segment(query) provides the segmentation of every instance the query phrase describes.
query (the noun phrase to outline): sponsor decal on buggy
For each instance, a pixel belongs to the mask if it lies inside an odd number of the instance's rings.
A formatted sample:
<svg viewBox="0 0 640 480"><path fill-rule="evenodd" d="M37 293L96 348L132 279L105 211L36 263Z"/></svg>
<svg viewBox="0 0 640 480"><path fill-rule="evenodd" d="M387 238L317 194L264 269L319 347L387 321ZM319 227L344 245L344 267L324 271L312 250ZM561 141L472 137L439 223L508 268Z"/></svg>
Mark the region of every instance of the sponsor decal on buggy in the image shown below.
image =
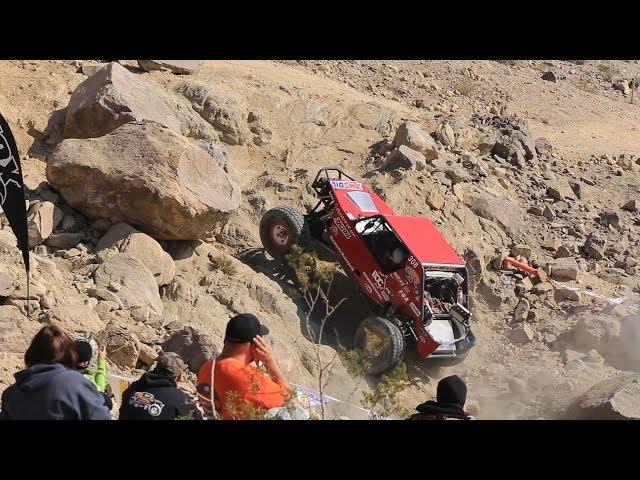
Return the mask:
<svg viewBox="0 0 640 480"><path fill-rule="evenodd" d="M402 289L400 290L399 291L400 295L405 302L410 302L410 300L406 291L404 290L406 289Z"/></svg>
<svg viewBox="0 0 640 480"><path fill-rule="evenodd" d="M332 180L331 179L330 183L332 187L336 189L351 190L363 190L363 184L360 182L354 181Z"/></svg>
<svg viewBox="0 0 640 480"><path fill-rule="evenodd" d="M342 250L339 245L335 240L334 238L330 237L331 240L334 246L338 252L339 252L343 259L347 264L352 271L355 270L351 263L349 261L347 257ZM336 230L333 230L334 234L338 234Z"/></svg>
<svg viewBox="0 0 640 480"><path fill-rule="evenodd" d="M385 301L388 301L391 295L391 291L386 284L386 278L388 277L377 270L374 270L372 273L373 280L378 288L379 293L383 297Z"/></svg>
<svg viewBox="0 0 640 480"><path fill-rule="evenodd" d="M362 278L364 278L366 282L365 285L368 291L371 292L372 289L375 292L377 296L383 299L383 301L388 301L390 297L383 289L382 292L379 288L378 289L379 285L377 281L372 281L366 272L362 272Z"/></svg>
<svg viewBox="0 0 640 480"><path fill-rule="evenodd" d="M340 217L342 216L337 216L334 220L333 224L336 226L345 238L346 239L350 239L352 236L350 229L346 226L344 220Z"/></svg>
<svg viewBox="0 0 640 480"><path fill-rule="evenodd" d="M398 274L398 272L393 272L391 275L391 277L395 279L400 285L400 287L404 287L407 285L407 281Z"/></svg>
<svg viewBox="0 0 640 480"><path fill-rule="evenodd" d="M417 286L421 285L421 281L419 273L410 266L408 265L404 267L404 269L405 275L408 281L413 284Z"/></svg>
<svg viewBox="0 0 640 480"><path fill-rule="evenodd" d="M368 292L370 293L374 290L379 296L379 293L377 289L372 281L366 272L362 272L362 273L361 277L364 278L365 282L365 286Z"/></svg>
<svg viewBox="0 0 640 480"><path fill-rule="evenodd" d="M155 399L154 395L147 392L135 392L133 397L129 398L129 404L135 407L144 409L152 416L156 417L160 415L165 405L164 403L159 400Z"/></svg>
<svg viewBox="0 0 640 480"><path fill-rule="evenodd" d="M416 316L421 317L421 313L420 311L413 302L410 302L409 304L411 309L414 313Z"/></svg>

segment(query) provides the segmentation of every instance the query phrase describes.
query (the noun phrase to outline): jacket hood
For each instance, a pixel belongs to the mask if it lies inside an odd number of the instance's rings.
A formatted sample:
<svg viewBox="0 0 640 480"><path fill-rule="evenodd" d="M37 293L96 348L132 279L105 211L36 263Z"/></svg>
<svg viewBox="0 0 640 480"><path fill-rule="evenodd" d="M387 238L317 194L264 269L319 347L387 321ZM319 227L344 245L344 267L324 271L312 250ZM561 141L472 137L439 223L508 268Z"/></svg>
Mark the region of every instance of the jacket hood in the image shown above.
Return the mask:
<svg viewBox="0 0 640 480"><path fill-rule="evenodd" d="M23 391L33 391L41 389L48 385L55 377L63 373L67 370L63 365L55 363L57 364L37 364L18 372L14 375L17 387Z"/></svg>
<svg viewBox="0 0 640 480"><path fill-rule="evenodd" d="M143 375L137 382L137 388L149 388L172 387L176 387L177 385L175 380L170 372L162 370L154 370Z"/></svg>
<svg viewBox="0 0 640 480"><path fill-rule="evenodd" d="M462 409L461 405L449 403L439 403L432 401L428 401L416 407L416 409L420 414L446 417L453 418L467 419L471 417Z"/></svg>

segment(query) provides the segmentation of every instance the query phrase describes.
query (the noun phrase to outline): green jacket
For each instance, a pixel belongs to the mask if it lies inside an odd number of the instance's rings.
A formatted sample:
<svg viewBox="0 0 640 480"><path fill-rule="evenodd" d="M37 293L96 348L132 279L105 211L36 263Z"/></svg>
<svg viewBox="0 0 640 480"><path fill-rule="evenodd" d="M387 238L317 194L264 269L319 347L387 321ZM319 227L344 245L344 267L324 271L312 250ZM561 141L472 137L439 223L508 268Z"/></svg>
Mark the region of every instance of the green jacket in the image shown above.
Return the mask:
<svg viewBox="0 0 640 480"><path fill-rule="evenodd" d="M92 372L87 369L84 373L84 377L88 379L95 387L97 391L103 393L106 387L106 370L107 364L105 359L98 359L96 372Z"/></svg>

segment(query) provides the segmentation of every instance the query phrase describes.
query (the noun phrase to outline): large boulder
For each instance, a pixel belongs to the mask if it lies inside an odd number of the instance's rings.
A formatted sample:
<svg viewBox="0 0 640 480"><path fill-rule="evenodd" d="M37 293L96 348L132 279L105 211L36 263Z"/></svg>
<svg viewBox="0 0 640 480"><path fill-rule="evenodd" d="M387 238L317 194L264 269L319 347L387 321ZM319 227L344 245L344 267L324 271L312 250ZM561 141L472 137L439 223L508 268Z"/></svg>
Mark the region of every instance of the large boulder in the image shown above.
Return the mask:
<svg viewBox="0 0 640 480"><path fill-rule="evenodd" d="M412 150L418 151L424 155L426 161L435 160L438 156L437 147L434 139L427 133L423 131L417 123L410 121L406 121L399 126L392 142L392 147L398 147L405 146Z"/></svg>
<svg viewBox="0 0 640 480"><path fill-rule="evenodd" d="M573 419L590 420L621 420L640 419L640 375L628 375L600 382L593 386L568 409L568 417Z"/></svg>
<svg viewBox="0 0 640 480"><path fill-rule="evenodd" d="M15 289L13 285L11 277L4 272L0 272L0 297L6 297L10 295Z"/></svg>
<svg viewBox="0 0 640 480"><path fill-rule="evenodd" d="M376 131L382 135L387 135L391 131L395 116L393 110L383 106L379 103L375 101L357 103L351 108L350 115L357 124L362 128Z"/></svg>
<svg viewBox="0 0 640 480"><path fill-rule="evenodd" d="M147 308L156 314L161 314L163 310L163 305L161 301L156 280L154 276L141 261L123 253L113 253L94 271L94 280L97 288L108 289L114 284L120 285L117 295L125 309Z"/></svg>
<svg viewBox="0 0 640 480"><path fill-rule="evenodd" d="M3 354L14 353L24 354L36 332L42 327L37 321L29 319L23 315L18 307L11 305L0 305L0 350Z"/></svg>
<svg viewBox="0 0 640 480"><path fill-rule="evenodd" d="M608 316L596 316L591 315L580 318L572 330L572 334L575 345L585 350L587 350L595 348L602 352L615 352L621 329L621 322L616 318Z"/></svg>
<svg viewBox="0 0 640 480"><path fill-rule="evenodd" d="M173 278L175 274L175 265L171 256L163 250L159 243L151 237L139 231L125 223L119 223L112 226L100 240L96 247L96 253L107 248L114 248L121 252L137 259L143 263L153 275L156 281L159 286L168 284Z"/></svg>
<svg viewBox="0 0 640 480"><path fill-rule="evenodd" d="M100 137L114 130L123 124L143 120L151 120L162 124L175 131L180 133L180 122L158 95L156 87L133 74L115 61L105 66L78 86L71 96L66 112L64 134L65 138L81 138Z"/></svg>
<svg viewBox="0 0 640 480"><path fill-rule="evenodd" d="M211 336L199 328L192 326L187 326L175 332L166 340L162 346L163 350L169 352L174 352L181 356L188 365L191 371L197 372L205 362L217 355L217 349Z"/></svg>
<svg viewBox="0 0 640 480"><path fill-rule="evenodd" d="M576 195L568 181L564 179L558 180L553 180L546 182L547 189L545 194L556 201L571 200L576 200Z"/></svg>
<svg viewBox="0 0 640 480"><path fill-rule="evenodd" d="M46 172L48 180L62 195L69 205L92 219L107 218L113 223L125 222L158 239L188 240L212 237L226 222L230 215L238 209L240 201L239 188L211 156L194 142L156 123L150 122L137 122L124 125L104 137L85 140L68 139L63 141L48 159Z"/></svg>
<svg viewBox="0 0 640 480"><path fill-rule="evenodd" d="M29 210L27 214L28 242L30 249L40 244L52 234L53 230L60 222L65 215L54 203L47 201L35 203Z"/></svg>
<svg viewBox="0 0 640 480"><path fill-rule="evenodd" d="M106 346L108 358L117 365L122 368L135 368L141 349L140 343L136 336L132 333L114 324L110 324L101 335L101 341Z"/></svg>
<svg viewBox="0 0 640 480"><path fill-rule="evenodd" d="M472 212L481 217L494 222L509 236L515 236L520 232L522 225L522 218L524 218L524 211L516 204L507 198L482 193L472 192L465 192L463 201L469 208Z"/></svg>
<svg viewBox="0 0 640 480"><path fill-rule="evenodd" d="M591 232L587 237L583 246L584 252L590 257L597 260L603 260L605 257L605 250L607 243L607 239L601 233L597 232Z"/></svg>
<svg viewBox="0 0 640 480"><path fill-rule="evenodd" d="M87 305L57 305L48 310L43 319L48 323L54 324L68 332L74 332L81 331L93 333L98 333L105 329L105 324L96 313Z"/></svg>
<svg viewBox="0 0 640 480"><path fill-rule="evenodd" d="M46 240L45 243L48 246L54 248L67 250L76 247L82 240L84 236L82 232L64 232L50 235Z"/></svg>
<svg viewBox="0 0 640 480"><path fill-rule="evenodd" d="M232 96L216 90L212 86L196 83L184 83L178 87L178 91L190 102L194 110L220 133L220 140L231 145L244 145L248 136L247 116L244 112L238 99Z"/></svg>
<svg viewBox="0 0 640 480"><path fill-rule="evenodd" d="M447 122L443 122L439 124L434 133L435 137L443 144L451 148L455 148L456 140L455 133L450 123Z"/></svg>
<svg viewBox="0 0 640 480"><path fill-rule="evenodd" d="M400 168L412 170L422 170L426 164L426 160L423 154L404 145L401 145L398 149L394 150L388 155L384 165L379 169L382 171L392 171L400 169Z"/></svg>
<svg viewBox="0 0 640 480"><path fill-rule="evenodd" d="M577 280L578 275L580 270L577 261L572 257L565 257L563 258L559 258L549 262L549 270L552 278L558 280Z"/></svg>
<svg viewBox="0 0 640 480"><path fill-rule="evenodd" d="M175 74L187 74L194 73L199 68L202 63L202 60L137 60L139 67L146 71L161 70L168 70Z"/></svg>

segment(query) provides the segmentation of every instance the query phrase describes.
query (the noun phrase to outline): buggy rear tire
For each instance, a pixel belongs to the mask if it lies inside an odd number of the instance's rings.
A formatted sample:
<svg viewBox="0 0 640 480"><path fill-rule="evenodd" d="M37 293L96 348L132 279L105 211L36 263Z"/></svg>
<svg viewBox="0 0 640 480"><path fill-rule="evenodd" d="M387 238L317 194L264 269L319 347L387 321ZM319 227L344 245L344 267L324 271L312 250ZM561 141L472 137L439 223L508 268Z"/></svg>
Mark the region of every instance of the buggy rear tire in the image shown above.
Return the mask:
<svg viewBox="0 0 640 480"><path fill-rule="evenodd" d="M260 237L264 248L274 259L282 260L283 256L291 251L292 246L297 244L302 246L308 244L310 240L310 234L308 225L303 214L299 212L291 206L280 206L267 211L262 217L259 228Z"/></svg>
<svg viewBox="0 0 640 480"><path fill-rule="evenodd" d="M362 353L363 357L367 362L367 372L372 375L381 374L395 367L402 358L404 351L404 337L399 327L394 323L384 317L376 316L372 316L367 318L358 325L354 338L354 347Z"/></svg>

